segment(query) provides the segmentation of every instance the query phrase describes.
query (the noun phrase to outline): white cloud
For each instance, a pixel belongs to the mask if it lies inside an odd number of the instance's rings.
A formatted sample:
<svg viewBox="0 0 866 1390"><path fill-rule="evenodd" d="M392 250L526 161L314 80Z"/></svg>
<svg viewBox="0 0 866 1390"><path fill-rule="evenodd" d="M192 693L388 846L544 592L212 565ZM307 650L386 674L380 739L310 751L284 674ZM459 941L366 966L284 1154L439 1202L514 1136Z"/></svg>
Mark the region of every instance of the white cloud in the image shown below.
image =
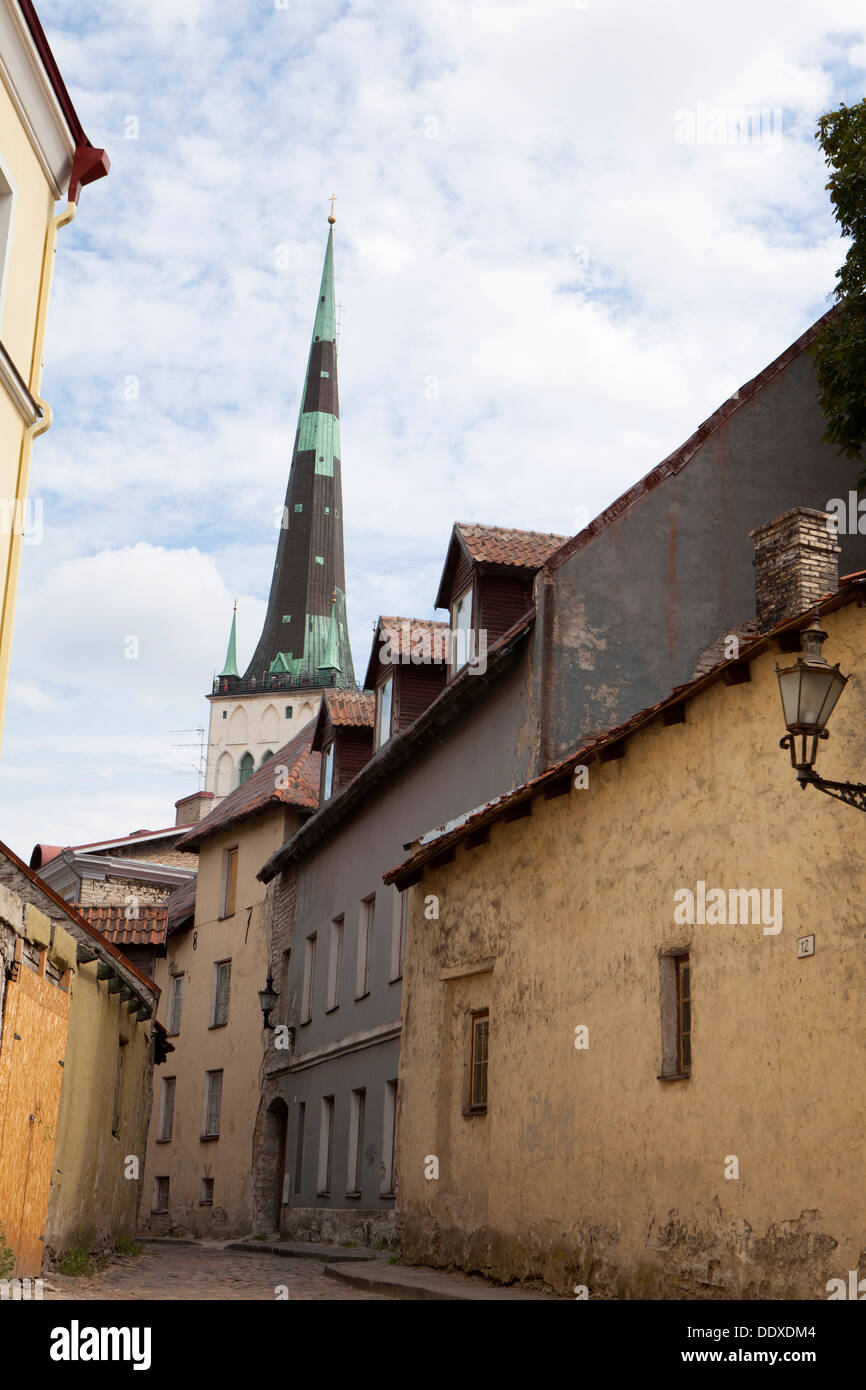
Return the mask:
<svg viewBox="0 0 866 1390"><path fill-rule="evenodd" d="M170 732L206 721L205 690L224 653L232 600L239 595L241 646L248 655L258 634L275 547L274 508L282 502L325 239L328 194L337 191L336 270L342 313L341 389L346 547L355 662L362 674L377 612L428 614L455 518L570 532L578 505L596 512L685 438L731 389L757 372L822 312L842 252L824 190L825 170L813 136L815 116L853 90L866 47L866 23L856 0L698 8L684 0L594 0L588 9L566 0L396 0L384 10L363 0L294 0L286 7L225 1L40 0L40 13L90 138L112 155L110 178L85 189L76 221L60 235L44 385L56 423L34 452L32 492L45 500L46 543L25 550L0 783L24 838L76 840L171 818L171 801L195 785ZM676 143L675 112L705 107L783 110L779 147ZM141 630L140 664L123 661L118 639ZM275 247L288 247L289 270L277 269Z"/></svg>

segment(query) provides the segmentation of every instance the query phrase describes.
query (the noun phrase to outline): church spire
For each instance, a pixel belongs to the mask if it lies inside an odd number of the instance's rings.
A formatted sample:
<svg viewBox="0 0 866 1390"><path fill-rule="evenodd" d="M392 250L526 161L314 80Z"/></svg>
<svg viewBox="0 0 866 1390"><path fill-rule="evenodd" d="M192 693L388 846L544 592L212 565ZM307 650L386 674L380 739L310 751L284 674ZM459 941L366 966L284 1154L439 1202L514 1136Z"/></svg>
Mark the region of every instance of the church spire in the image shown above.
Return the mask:
<svg viewBox="0 0 866 1390"><path fill-rule="evenodd" d="M263 630L244 679L267 682L270 675L280 673L312 687L326 682L347 688L355 683L346 617L341 480L341 452L336 350L336 316L333 257L333 202L329 231L274 570Z"/></svg>
<svg viewBox="0 0 866 1390"><path fill-rule="evenodd" d="M236 625L237 601L235 599L230 635L224 666L219 674L219 678L231 676L237 678L239 674L237 669L236 646Z"/></svg>

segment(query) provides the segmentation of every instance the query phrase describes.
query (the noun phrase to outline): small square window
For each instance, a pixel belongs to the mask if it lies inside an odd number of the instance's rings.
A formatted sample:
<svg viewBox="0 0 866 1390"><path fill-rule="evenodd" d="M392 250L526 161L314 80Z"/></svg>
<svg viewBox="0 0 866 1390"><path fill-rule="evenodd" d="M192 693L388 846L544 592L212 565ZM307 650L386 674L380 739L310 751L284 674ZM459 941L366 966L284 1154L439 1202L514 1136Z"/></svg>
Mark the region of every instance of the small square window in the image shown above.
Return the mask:
<svg viewBox="0 0 866 1390"><path fill-rule="evenodd" d="M329 371L325 370L321 370L320 375L322 378L329 379L330 375Z"/></svg>
<svg viewBox="0 0 866 1390"><path fill-rule="evenodd" d="M315 563L319 565L324 565L324 557L316 555L315 558Z"/></svg>
<svg viewBox="0 0 866 1390"><path fill-rule="evenodd" d="M296 514L302 512L303 508L303 504L294 504L294 511Z"/></svg>
<svg viewBox="0 0 866 1390"><path fill-rule="evenodd" d="M287 615L283 614L282 617L282 624L286 624L290 623L291 619L291 615Z"/></svg>
<svg viewBox="0 0 866 1390"><path fill-rule="evenodd" d="M158 1176L154 1177L153 1202L152 1210L155 1212L163 1212L168 1210L169 1204L169 1188L170 1180L168 1176Z"/></svg>

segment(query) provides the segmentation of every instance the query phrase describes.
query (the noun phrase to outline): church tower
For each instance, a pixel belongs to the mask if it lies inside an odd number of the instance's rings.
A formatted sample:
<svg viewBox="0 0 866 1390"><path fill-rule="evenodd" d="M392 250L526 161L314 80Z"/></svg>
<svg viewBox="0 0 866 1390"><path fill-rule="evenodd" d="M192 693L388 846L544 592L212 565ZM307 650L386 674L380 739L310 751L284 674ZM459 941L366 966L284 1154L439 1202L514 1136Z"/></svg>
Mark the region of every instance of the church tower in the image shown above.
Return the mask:
<svg viewBox="0 0 866 1390"><path fill-rule="evenodd" d="M346 613L341 477L341 460L333 255L333 203L328 239L273 574L264 625L250 663L242 676L238 671L236 653L236 611L233 616L226 660L209 696L210 718L205 790L213 794L208 810L232 791L318 713L325 688L356 688Z"/></svg>

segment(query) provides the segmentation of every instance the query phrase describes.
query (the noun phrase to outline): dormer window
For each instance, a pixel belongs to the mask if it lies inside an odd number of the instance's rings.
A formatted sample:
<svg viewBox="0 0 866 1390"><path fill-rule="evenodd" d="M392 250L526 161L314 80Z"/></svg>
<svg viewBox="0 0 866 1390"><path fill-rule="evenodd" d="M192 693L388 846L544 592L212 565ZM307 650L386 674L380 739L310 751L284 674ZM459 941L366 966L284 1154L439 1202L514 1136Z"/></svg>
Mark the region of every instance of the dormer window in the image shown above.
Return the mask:
<svg viewBox="0 0 866 1390"><path fill-rule="evenodd" d="M451 638L452 648L451 652L452 672L456 673L468 663L470 654L470 633L472 621L472 603L473 591L471 585L451 604Z"/></svg>
<svg viewBox="0 0 866 1390"><path fill-rule="evenodd" d="M322 798L324 802L331 798L333 788L334 764L334 758L335 744L333 740L323 751L323 787Z"/></svg>
<svg viewBox="0 0 866 1390"><path fill-rule="evenodd" d="M378 687L378 692L376 718L376 748L381 747L391 736L392 703L393 685L393 675L389 675L385 681Z"/></svg>

